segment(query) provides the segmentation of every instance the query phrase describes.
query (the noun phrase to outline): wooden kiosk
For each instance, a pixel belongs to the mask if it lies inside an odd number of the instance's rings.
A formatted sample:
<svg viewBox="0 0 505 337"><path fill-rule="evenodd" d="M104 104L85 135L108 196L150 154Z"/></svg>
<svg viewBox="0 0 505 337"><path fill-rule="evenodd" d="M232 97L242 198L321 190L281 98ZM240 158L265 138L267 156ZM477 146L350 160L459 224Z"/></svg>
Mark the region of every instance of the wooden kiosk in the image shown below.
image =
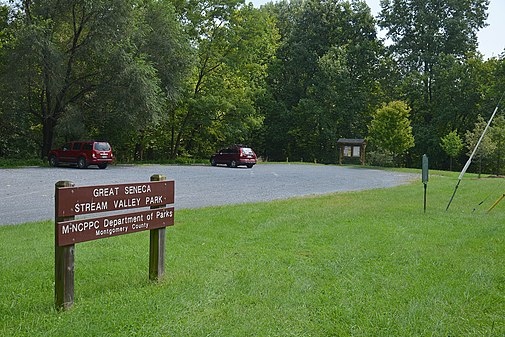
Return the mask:
<svg viewBox="0 0 505 337"><path fill-rule="evenodd" d="M365 165L365 157L366 139L351 139L341 138L337 141L337 145L339 150L339 164L342 164L344 158L353 159L359 159L361 165Z"/></svg>

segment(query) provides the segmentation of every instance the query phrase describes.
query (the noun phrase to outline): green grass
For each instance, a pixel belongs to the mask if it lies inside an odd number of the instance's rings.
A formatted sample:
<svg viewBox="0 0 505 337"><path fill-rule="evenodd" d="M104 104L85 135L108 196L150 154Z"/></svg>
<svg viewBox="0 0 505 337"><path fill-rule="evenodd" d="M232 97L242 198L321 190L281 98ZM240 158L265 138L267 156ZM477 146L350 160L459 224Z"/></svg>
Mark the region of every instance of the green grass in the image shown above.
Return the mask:
<svg viewBox="0 0 505 337"><path fill-rule="evenodd" d="M30 166L48 166L47 162L40 159L10 159L0 158L0 168L14 168Z"/></svg>
<svg viewBox="0 0 505 337"><path fill-rule="evenodd" d="M75 306L67 312L55 312L53 289L53 225L50 221L0 228L0 336L374 336L504 336L505 330L505 201L488 214L484 211L505 191L503 179L481 179L465 178L449 211L444 210L456 182L456 174L432 174L428 188L428 212L422 213L422 184L418 182L395 188L236 206L176 211L176 225L167 230L166 275L160 283L148 281L148 232L77 244L75 256ZM473 208L489 194L487 201L473 213Z"/></svg>

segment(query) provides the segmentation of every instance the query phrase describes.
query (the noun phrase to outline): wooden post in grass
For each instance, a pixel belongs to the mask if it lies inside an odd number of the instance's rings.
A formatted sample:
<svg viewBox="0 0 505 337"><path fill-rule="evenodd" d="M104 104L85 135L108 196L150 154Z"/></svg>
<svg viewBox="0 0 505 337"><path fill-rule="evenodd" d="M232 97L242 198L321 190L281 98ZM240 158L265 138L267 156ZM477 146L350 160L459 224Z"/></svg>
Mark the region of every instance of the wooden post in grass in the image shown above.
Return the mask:
<svg viewBox="0 0 505 337"><path fill-rule="evenodd" d="M149 269L149 280L160 280L164 273L165 247L166 227L150 230ZM151 181L162 181L166 180L166 176L158 174L151 176ZM166 205L158 206L151 207L151 209L157 209L155 208L165 207Z"/></svg>
<svg viewBox="0 0 505 337"><path fill-rule="evenodd" d="M74 187L74 183L70 181L60 181L55 184L55 205L56 209L55 216L55 305L58 310L66 310L72 308L74 301L74 263L75 245L59 246L57 240L58 228L57 223L62 221L73 220L75 216L63 217L58 217L59 194L57 189L68 187Z"/></svg>

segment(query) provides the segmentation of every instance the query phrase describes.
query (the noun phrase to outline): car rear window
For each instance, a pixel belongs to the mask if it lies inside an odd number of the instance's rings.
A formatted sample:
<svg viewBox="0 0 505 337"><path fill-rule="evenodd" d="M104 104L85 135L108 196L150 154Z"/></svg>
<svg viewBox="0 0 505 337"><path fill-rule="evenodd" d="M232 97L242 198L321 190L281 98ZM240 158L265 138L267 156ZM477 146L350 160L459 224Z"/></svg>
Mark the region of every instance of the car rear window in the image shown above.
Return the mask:
<svg viewBox="0 0 505 337"><path fill-rule="evenodd" d="M100 151L109 151L111 148L109 144L110 143L104 142L96 142L94 146L95 150Z"/></svg>
<svg viewBox="0 0 505 337"><path fill-rule="evenodd" d="M242 148L241 150L243 154L248 155L253 155L254 153L252 149L250 148Z"/></svg>

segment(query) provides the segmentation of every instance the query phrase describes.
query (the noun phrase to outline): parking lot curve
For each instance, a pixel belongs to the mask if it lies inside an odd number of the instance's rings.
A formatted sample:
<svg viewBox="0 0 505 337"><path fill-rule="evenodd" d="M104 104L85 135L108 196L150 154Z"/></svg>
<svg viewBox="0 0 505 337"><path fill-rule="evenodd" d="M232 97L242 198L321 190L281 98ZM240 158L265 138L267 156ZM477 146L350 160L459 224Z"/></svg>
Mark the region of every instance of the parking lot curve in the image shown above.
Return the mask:
<svg viewBox="0 0 505 337"><path fill-rule="evenodd" d="M363 168L328 165L272 164L260 164L251 169L204 166L143 165L137 166L118 165L102 170L96 168L80 169L69 167L50 168L42 167L11 169L0 169L0 225L9 225L35 221L54 219L54 186L57 181L72 181L78 186L117 184L149 181L152 174L164 174L168 180L175 180L175 208L179 209L274 200L306 195L391 187L406 183L418 177L416 175L405 173Z"/></svg>

